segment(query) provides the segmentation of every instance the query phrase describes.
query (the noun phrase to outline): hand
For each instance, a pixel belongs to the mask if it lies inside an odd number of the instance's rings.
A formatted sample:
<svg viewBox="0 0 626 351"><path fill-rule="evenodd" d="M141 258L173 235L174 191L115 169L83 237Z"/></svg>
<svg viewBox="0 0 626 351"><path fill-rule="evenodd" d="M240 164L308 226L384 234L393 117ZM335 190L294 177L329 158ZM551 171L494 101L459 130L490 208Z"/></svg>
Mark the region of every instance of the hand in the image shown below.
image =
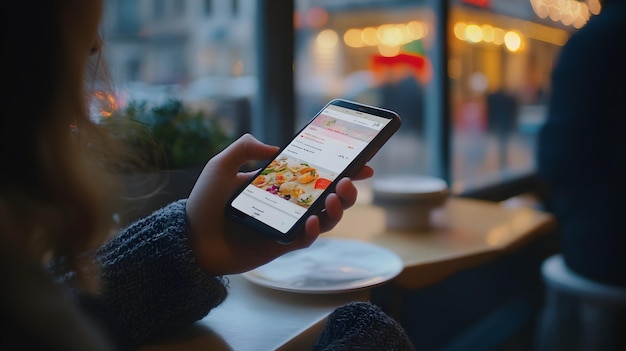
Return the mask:
<svg viewBox="0 0 626 351"><path fill-rule="evenodd" d="M233 274L248 271L268 262L288 252L310 246L321 233L331 230L342 219L343 211L353 205L357 198L357 189L349 178L340 179L336 187L336 192L329 195L325 201L325 210L320 215L309 217L305 224L305 234L289 244L280 244L269 238L246 229L227 219L223 213L231 195L257 172L238 172L242 165L251 160L266 160L276 155L279 148L262 143L247 133L210 160L205 166L189 196L186 207L191 244L200 266L209 273L215 275ZM364 166L352 179L361 180L373 176L373 170L368 166Z"/></svg>

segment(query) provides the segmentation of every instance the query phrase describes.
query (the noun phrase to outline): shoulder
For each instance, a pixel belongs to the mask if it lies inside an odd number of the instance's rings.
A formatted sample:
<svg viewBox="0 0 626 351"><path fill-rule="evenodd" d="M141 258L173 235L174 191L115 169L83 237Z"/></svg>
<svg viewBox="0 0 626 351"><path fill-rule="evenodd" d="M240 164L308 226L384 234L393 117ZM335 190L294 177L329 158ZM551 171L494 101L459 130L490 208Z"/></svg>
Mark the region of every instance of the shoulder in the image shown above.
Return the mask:
<svg viewBox="0 0 626 351"><path fill-rule="evenodd" d="M4 240L0 240L0 274L3 288L0 297L0 307L3 312L3 338L2 345L17 349L100 350L112 350L102 331L96 327L68 297L63 287L53 281L52 277L36 262L30 260L26 254Z"/></svg>

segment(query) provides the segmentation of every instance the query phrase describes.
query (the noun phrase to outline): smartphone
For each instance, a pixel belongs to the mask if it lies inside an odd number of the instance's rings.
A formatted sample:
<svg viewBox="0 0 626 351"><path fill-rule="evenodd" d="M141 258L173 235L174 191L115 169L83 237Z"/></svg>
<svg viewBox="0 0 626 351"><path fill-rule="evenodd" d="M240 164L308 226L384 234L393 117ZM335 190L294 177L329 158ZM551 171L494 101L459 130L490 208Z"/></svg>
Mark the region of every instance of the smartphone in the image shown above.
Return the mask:
<svg viewBox="0 0 626 351"><path fill-rule="evenodd" d="M396 112L343 99L336 99L331 101L316 114L275 157L262 166L249 183L237 192L229 202L225 214L234 221L245 225L281 243L290 243L304 231L304 223L310 215L319 213L323 210L325 197L334 191L336 183L342 178L360 170L401 126L401 119Z"/></svg>

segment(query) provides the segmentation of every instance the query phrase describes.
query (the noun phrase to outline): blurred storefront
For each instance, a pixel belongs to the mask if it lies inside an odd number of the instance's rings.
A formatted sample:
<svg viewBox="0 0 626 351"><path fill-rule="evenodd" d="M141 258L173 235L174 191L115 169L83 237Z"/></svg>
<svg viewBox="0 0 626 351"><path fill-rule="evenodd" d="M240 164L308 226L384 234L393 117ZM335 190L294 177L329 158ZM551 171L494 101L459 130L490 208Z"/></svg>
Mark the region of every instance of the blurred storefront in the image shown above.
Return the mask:
<svg viewBox="0 0 626 351"><path fill-rule="evenodd" d="M535 0L454 0L444 6L434 1L339 1L303 0L297 2L295 25L297 30L295 75L299 125L311 117L327 100L339 96L393 109L400 113L404 121L401 131L372 161L378 174L395 173L417 173L441 176L450 180L452 192L459 193L533 172L535 136L545 117L546 99L550 89L550 73L560 49L572 32L584 25L591 14L600 12L598 2ZM436 161L448 149L450 156L449 169L441 169ZM447 104L447 109L436 106L442 101Z"/></svg>
<svg viewBox="0 0 626 351"><path fill-rule="evenodd" d="M378 174L422 174L441 177L447 180L453 193L459 194L534 172L535 136L545 117L546 98L550 92L550 72L561 47L573 32L601 10L597 0L296 0L278 5L264 0L184 1L141 0L131 1L107 1L103 36L107 44L107 58L117 83L131 91L127 96L162 101L153 91L167 92L191 107L215 109L234 133L249 131L268 142L279 142L309 119L330 99L342 97L394 109L403 117L404 123L400 131L371 162ZM273 46L264 48L264 38L270 38ZM285 68L293 57L293 69Z"/></svg>

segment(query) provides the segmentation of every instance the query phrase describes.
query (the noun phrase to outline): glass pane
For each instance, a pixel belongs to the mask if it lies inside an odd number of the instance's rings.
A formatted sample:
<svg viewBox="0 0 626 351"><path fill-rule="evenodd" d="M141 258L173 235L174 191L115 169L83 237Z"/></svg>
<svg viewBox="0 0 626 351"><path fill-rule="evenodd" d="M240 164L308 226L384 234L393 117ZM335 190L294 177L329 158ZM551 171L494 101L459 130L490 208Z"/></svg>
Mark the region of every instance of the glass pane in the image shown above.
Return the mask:
<svg viewBox="0 0 626 351"><path fill-rule="evenodd" d="M572 17L565 25L562 21L554 21L549 18L566 18L553 13L549 17L545 7L548 2L530 1L481 1L457 0L451 8L449 19L448 45L449 51L448 69L452 120L452 191L458 193L505 181L517 176L529 174L534 171L535 142L538 130L545 118L547 96L549 89L550 75L555 58L573 30L585 22ZM552 3L552 12L568 4L567 0ZM569 4L580 3L570 0Z"/></svg>
<svg viewBox="0 0 626 351"><path fill-rule="evenodd" d="M252 109L251 102L256 96L257 84L254 37L254 18L256 11L256 1L173 1L159 0L143 1L114 0L105 2L105 14L102 29L105 56L113 80L112 85L117 89L116 102L119 112L131 106L145 104L146 114L165 118L151 109L175 109L176 105L170 105L172 100L182 103L182 109L191 120L194 114L201 113L204 120L193 125L185 125L189 129L201 129L216 122L228 138L233 138L244 132L250 131ZM184 140L164 140L169 145L184 145L181 149L194 149L192 137ZM225 143L216 140L211 150L203 149L207 158ZM180 155L181 161L198 160L187 155ZM180 164L175 160L169 160L170 164ZM203 165L205 161L192 161Z"/></svg>
<svg viewBox="0 0 626 351"><path fill-rule="evenodd" d="M295 0L295 51L294 74L296 104L295 127L299 128L331 98L341 97L390 108L399 112L405 122L400 131L371 161L378 175L405 173L441 175L440 161L450 158L452 191L457 193L504 180L511 176L532 171L536 132L545 117L545 96L549 88L549 73L562 44L576 28L584 24L579 18L554 15L562 7L576 2L572 0L555 2L547 12L547 2L532 0L489 1L451 0L447 36L448 60L434 59L438 39L435 27L438 15L433 9L439 0ZM256 1L133 1L111 0L106 3L103 31L106 57L116 86L120 88L119 106L125 106L131 101L144 101L157 106L172 98L179 99L187 107L217 119L230 135L236 135L264 123L253 115L252 102L258 95L255 29ZM448 75L450 116L443 116L437 102L441 97L442 79L436 80L432 74L441 71L444 64ZM488 100L495 106L516 105L513 118L499 118L497 113L488 114ZM441 141L443 117L450 121L451 155L444 155ZM592 9L593 0L587 0L582 8ZM512 95L513 105L504 94ZM520 47L513 49L516 40Z"/></svg>
<svg viewBox="0 0 626 351"><path fill-rule="evenodd" d="M327 102L334 98L344 98L391 109L399 113L404 122L399 131L379 152L370 162L378 175L405 173L429 174L428 160L436 155L436 145L429 143L428 124L436 117L428 114L429 109L427 96L432 93L432 69L429 54L435 35L433 27L433 13L426 1L343 1L303 0L296 2L295 26L296 30L295 79L297 118L297 127L301 127Z"/></svg>
<svg viewBox="0 0 626 351"><path fill-rule="evenodd" d="M297 39L295 73L298 124L302 125L330 98L341 97L390 108L399 112L405 123L398 135L391 140L371 162L378 174L415 173L449 176L453 193L460 193L506 181L518 176L531 174L534 170L535 137L544 119L552 65L561 48L572 32L584 25L598 1L592 0L581 2L572 0L553 2L530 0L489 1L465 0L450 0L449 12L441 17L435 10L436 1L359 1L299 0L297 4L295 23ZM447 62L433 59L438 41L435 26L438 16L448 24L446 36ZM444 116L436 104L441 98L440 86L448 85L449 115ZM439 133L450 133L450 155L445 155ZM439 161L450 159L449 175L437 168ZM433 79L432 72L447 71L447 81ZM448 125L451 130L442 132L441 127Z"/></svg>

